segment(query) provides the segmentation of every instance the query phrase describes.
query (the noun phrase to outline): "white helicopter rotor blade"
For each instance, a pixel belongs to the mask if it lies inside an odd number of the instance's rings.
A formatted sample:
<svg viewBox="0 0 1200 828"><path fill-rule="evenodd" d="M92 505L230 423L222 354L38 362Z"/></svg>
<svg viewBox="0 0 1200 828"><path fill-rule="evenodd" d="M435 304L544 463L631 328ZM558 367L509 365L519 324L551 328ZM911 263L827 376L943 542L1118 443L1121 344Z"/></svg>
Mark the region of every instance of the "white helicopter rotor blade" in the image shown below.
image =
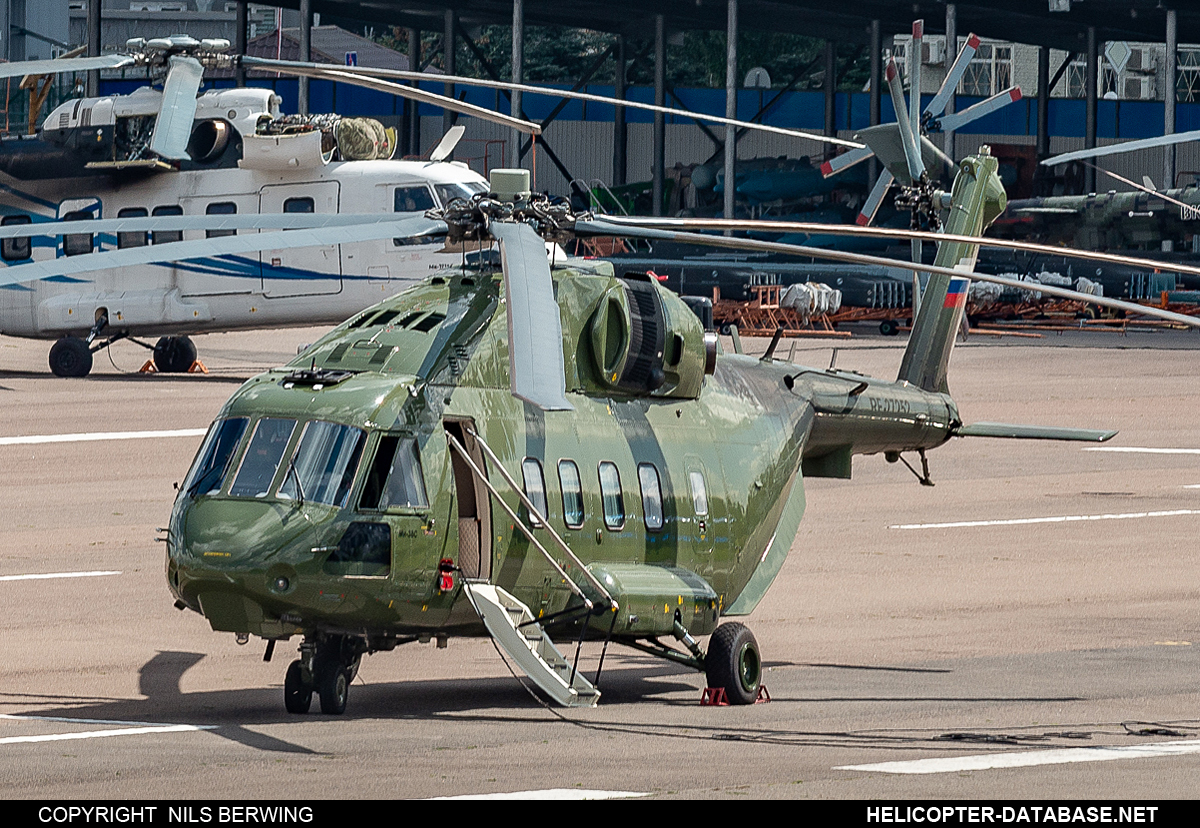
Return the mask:
<svg viewBox="0 0 1200 828"><path fill-rule="evenodd" d="M918 181L924 169L917 146L907 115L899 70L894 59L890 56L885 71L885 75L896 116L907 169L912 181Z"/></svg>
<svg viewBox="0 0 1200 828"><path fill-rule="evenodd" d="M565 369L560 311L555 298L546 245L529 225L523 223L491 222L488 230L500 243L505 286L508 329L511 391L514 395L545 410L574 410L565 396Z"/></svg>
<svg viewBox="0 0 1200 828"><path fill-rule="evenodd" d="M465 133L465 126L461 125L453 125L445 134L439 143L433 150L430 155L430 161L435 162L439 162L449 157Z"/></svg>
<svg viewBox="0 0 1200 828"><path fill-rule="evenodd" d="M117 68L135 63L135 58L124 55L105 55L91 57L22 61L0 64L0 78L22 77L26 75L47 75L78 71L85 71Z"/></svg>
<svg viewBox="0 0 1200 828"><path fill-rule="evenodd" d="M136 265L217 257L272 250L341 244L381 239L445 235L447 229L444 222L420 217L399 220L313 229L302 233L255 233L198 240L182 241L71 256L12 266L0 270L0 286L25 283L55 276L66 276L103 270L121 269ZM74 222L82 230L87 231L92 223Z"/></svg>
<svg viewBox="0 0 1200 828"><path fill-rule="evenodd" d="M174 55L169 58L169 68L164 85L161 109L156 120L149 149L162 157L178 160L189 158L186 149L189 141L197 107L197 94L203 79L204 68L198 60L189 56Z"/></svg>
<svg viewBox="0 0 1200 828"><path fill-rule="evenodd" d="M875 154L868 146L857 149L853 149L832 158L821 165L821 170L823 177L827 178L870 158Z"/></svg>
<svg viewBox="0 0 1200 828"><path fill-rule="evenodd" d="M919 273L937 273L956 278L967 276L974 280L992 283L1019 290L1035 289L1045 294L1157 318L1193 328L1200 328L1200 318L1176 313L1152 306L1082 293L1073 290L986 274L970 273L950 268L843 251L733 237L655 230L638 230L633 232L627 227L602 221L589 221L576 223L576 232L607 236L620 235L628 236L635 235L647 239L699 244L758 252L767 252L826 259L850 263L903 269ZM983 241L970 236L973 241Z"/></svg>
<svg viewBox="0 0 1200 828"><path fill-rule="evenodd" d="M886 193L895 179L887 169L882 169L875 185L874 185L856 219L857 225L869 225L874 219Z"/></svg>
<svg viewBox="0 0 1200 828"><path fill-rule="evenodd" d="M52 221L1 226L0 239L53 236L85 232L106 234L129 233L194 231L281 230L329 227L397 221L395 213L357 214L269 213L265 214L218 214L108 219L92 220L82 225L77 221Z"/></svg>
<svg viewBox="0 0 1200 828"><path fill-rule="evenodd" d="M694 120L783 135L843 146L854 149L863 147L861 143L805 131L783 128L668 107L663 107L631 100L623 100L612 97L531 85L489 80L453 75L432 75L425 73L364 67L355 67L353 72L340 71L337 79L351 82L350 77L363 79L367 77L390 78L406 81L449 83L525 92L599 103L672 115ZM303 69L322 70L322 64L281 61L246 56L241 58L243 65L300 75ZM416 87L400 87L411 92ZM430 100L426 101L441 106L437 101Z"/></svg>
<svg viewBox="0 0 1200 828"><path fill-rule="evenodd" d="M1045 159L1040 164L1048 166L1062 164L1077 160L1124 153L1150 148L1200 140L1200 129L1186 132L1177 133L1146 139L1124 142L1107 146L1081 150L1063 154Z"/></svg>
<svg viewBox="0 0 1200 828"><path fill-rule="evenodd" d="M971 32L946 76L941 86L924 111L926 115L935 117L943 112L966 70L977 51L980 41L977 35Z"/></svg>
<svg viewBox="0 0 1200 828"><path fill-rule="evenodd" d="M958 131L962 126L1002 108L1022 98L1022 92L1019 86L1013 86L965 109L960 112L945 116L940 119L941 126L944 131Z"/></svg>

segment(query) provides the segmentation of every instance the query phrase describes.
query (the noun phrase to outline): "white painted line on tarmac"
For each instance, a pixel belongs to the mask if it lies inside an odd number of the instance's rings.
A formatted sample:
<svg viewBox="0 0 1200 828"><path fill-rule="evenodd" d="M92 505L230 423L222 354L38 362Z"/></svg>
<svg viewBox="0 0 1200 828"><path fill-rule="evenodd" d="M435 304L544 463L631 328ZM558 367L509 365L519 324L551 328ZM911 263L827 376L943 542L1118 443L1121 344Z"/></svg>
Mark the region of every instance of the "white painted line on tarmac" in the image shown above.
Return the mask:
<svg viewBox="0 0 1200 828"><path fill-rule="evenodd" d="M1123 453L1168 454L1200 454L1200 448L1164 448L1142 447L1101 446L1103 447L1087 447L1082 450L1087 451Z"/></svg>
<svg viewBox="0 0 1200 828"><path fill-rule="evenodd" d="M0 437L0 446L54 443L168 438L177 437L195 437L204 435L208 429L189 429L113 432L76 433L66 434L20 436L14 437Z"/></svg>
<svg viewBox="0 0 1200 828"><path fill-rule="evenodd" d="M437 800L543 800L566 801L635 798L650 796L648 792L609 791L569 788L567 789L550 789L488 794L472 794L431 798Z"/></svg>
<svg viewBox="0 0 1200 828"><path fill-rule="evenodd" d="M834 770L851 770L899 774L930 774L1091 762L1186 755L1200 753L1200 739L1129 746L1102 746L973 755L933 759L888 762L862 765L840 766Z"/></svg>
<svg viewBox="0 0 1200 828"><path fill-rule="evenodd" d="M155 733L196 732L215 729L213 725L194 725L69 718L14 714L0 714L0 719L23 721L40 721L62 723L101 725L115 725L114 729L6 737L0 738L0 745L86 739L128 735L143 735Z"/></svg>
<svg viewBox="0 0 1200 828"><path fill-rule="evenodd" d="M44 573L34 574L10 575L0 576L0 582L5 581L35 580L92 577L119 575L123 573L120 571L83 571L79 572Z"/></svg>
<svg viewBox="0 0 1200 828"><path fill-rule="evenodd" d="M907 530L999 526L1115 520L1200 515L1200 510L1177 510L1089 515L1076 515L997 520L964 521L939 523L889 525L889 529Z"/></svg>

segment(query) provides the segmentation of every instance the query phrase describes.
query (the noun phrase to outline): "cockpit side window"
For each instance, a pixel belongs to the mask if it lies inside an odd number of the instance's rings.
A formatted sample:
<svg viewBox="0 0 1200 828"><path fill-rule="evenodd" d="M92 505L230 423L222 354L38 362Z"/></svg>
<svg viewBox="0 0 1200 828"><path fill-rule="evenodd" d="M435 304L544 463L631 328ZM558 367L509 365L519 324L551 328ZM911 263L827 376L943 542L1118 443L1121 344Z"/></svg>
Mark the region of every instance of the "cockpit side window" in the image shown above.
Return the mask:
<svg viewBox="0 0 1200 828"><path fill-rule="evenodd" d="M296 425L296 421L291 419L263 418L258 421L236 476L228 491L231 496L261 498L266 497Z"/></svg>
<svg viewBox="0 0 1200 828"><path fill-rule="evenodd" d="M435 184L435 189L443 207L447 206L452 201L459 198L469 200L473 195L488 192L488 186L482 182L458 182L445 184Z"/></svg>
<svg viewBox="0 0 1200 828"><path fill-rule="evenodd" d="M362 510L384 510L394 507L428 508L428 501L417 444L415 438L396 435L384 435L380 439L374 458L368 471L359 505Z"/></svg>
<svg viewBox="0 0 1200 828"><path fill-rule="evenodd" d="M394 213L410 213L423 212L436 207L432 195L425 185L419 186L398 186L394 192Z"/></svg>
<svg viewBox="0 0 1200 828"><path fill-rule="evenodd" d="M341 507L346 503L365 442L365 433L359 428L323 421L312 421L306 425L299 444L277 493L280 498L321 503Z"/></svg>
<svg viewBox="0 0 1200 828"><path fill-rule="evenodd" d="M191 496L198 496L220 490L231 459L237 446L240 442L248 422L248 418L232 418L216 422L210 429L182 489Z"/></svg>

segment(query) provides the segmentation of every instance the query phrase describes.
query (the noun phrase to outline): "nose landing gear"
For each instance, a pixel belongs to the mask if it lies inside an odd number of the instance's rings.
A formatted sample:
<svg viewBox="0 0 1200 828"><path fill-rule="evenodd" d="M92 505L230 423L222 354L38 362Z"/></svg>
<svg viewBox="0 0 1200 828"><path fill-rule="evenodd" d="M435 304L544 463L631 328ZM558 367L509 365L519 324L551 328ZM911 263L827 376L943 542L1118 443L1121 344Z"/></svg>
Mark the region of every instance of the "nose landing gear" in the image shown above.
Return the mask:
<svg viewBox="0 0 1200 828"><path fill-rule="evenodd" d="M284 689L285 707L290 714L308 713L314 691L318 695L322 713L336 715L344 713L347 703L349 686L357 672L364 649L364 641L346 636L326 636L319 640L307 639L300 647L300 658L290 664L285 676Z"/></svg>

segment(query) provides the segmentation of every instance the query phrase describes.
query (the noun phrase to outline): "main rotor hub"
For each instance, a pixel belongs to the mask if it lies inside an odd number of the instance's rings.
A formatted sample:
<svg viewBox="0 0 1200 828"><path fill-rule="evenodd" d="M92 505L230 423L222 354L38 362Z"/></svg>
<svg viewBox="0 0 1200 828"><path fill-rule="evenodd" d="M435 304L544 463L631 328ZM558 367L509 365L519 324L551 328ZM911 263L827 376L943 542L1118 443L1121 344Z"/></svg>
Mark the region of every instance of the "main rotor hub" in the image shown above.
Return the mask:
<svg viewBox="0 0 1200 828"><path fill-rule="evenodd" d="M943 205L942 193L929 180L926 174L922 173L920 179L911 185L900 187L894 201L896 210L910 210L910 229L937 233L943 226L939 213Z"/></svg>
<svg viewBox="0 0 1200 828"><path fill-rule="evenodd" d="M532 193L528 198L518 202L502 201L489 194L478 194L468 199L454 199L441 210L431 210L426 213L427 218L445 221L449 228L448 237L449 242L488 240L493 237L487 229L492 221L522 222L530 225L539 236L549 242L562 244L573 239L576 221L593 219L591 212L575 213L567 199Z"/></svg>

